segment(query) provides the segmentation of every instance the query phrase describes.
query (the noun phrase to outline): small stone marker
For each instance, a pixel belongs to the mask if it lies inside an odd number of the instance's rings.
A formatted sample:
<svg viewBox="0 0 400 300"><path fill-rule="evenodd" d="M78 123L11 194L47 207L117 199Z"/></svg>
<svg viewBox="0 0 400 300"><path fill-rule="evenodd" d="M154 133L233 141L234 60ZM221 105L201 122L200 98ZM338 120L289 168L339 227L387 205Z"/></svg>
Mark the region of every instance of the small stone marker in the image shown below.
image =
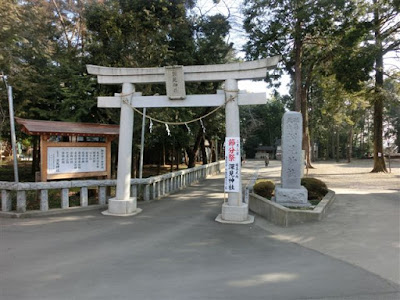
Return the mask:
<svg viewBox="0 0 400 300"><path fill-rule="evenodd" d="M275 202L284 206L308 206L312 205L308 201L308 192L305 187L301 186L302 168L304 167L302 153L302 115L298 112L286 112L282 119L282 161L281 182L281 186L277 187L275 191Z"/></svg>

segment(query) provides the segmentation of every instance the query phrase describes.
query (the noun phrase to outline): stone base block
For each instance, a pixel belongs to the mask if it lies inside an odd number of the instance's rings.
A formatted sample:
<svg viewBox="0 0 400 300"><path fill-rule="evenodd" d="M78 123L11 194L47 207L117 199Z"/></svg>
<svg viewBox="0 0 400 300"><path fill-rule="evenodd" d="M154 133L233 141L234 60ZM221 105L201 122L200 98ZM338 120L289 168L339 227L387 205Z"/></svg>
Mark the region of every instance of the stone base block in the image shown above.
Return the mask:
<svg viewBox="0 0 400 300"><path fill-rule="evenodd" d="M107 211L102 212L103 215L124 216L130 216L135 215L141 212L142 210L137 208L137 202L136 197L132 197L126 200L120 200L113 198L109 199L108 207Z"/></svg>
<svg viewBox="0 0 400 300"><path fill-rule="evenodd" d="M216 220L217 221L224 223L237 223L244 224L244 222L250 223L249 222L251 218L249 220L248 209L248 204L242 203L242 205L238 206L233 206L229 205L225 202L222 206L222 214L219 215ZM254 222L254 217L253 220Z"/></svg>
<svg viewBox="0 0 400 300"><path fill-rule="evenodd" d="M294 225L301 224L308 222L313 222L322 220L328 213L330 206L334 203L335 197L335 192L329 190L328 194L324 197L314 209L310 210L288 208L255 194L250 194L249 201L249 210L256 213L270 222L276 225L286 227Z"/></svg>
<svg viewBox="0 0 400 300"><path fill-rule="evenodd" d="M222 218L222 214L219 214L215 220L216 221L220 223L231 224L250 224L254 223L254 216L250 215L248 215L247 220L243 221L229 221L225 220Z"/></svg>
<svg viewBox="0 0 400 300"><path fill-rule="evenodd" d="M283 206L304 207L308 207L312 205L308 202L308 192L306 188L302 186L298 189L290 189L286 188L276 187L275 192L275 196L274 201L279 204Z"/></svg>

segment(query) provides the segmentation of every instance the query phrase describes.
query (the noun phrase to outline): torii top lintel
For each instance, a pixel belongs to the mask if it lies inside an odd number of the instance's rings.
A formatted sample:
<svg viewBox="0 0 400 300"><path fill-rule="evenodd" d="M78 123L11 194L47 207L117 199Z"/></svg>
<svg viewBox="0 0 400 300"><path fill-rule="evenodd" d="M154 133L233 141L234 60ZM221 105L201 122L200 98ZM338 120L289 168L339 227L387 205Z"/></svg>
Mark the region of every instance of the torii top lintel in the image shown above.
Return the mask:
<svg viewBox="0 0 400 300"><path fill-rule="evenodd" d="M184 78L184 82L196 82L219 81L230 79L242 80L249 79L265 79L267 70L276 67L281 58L279 55L274 57L262 59L254 61L247 61L238 63L209 65L203 65L183 66ZM88 74L97 75L98 83L103 84L144 83L166 83L165 67L145 68L123 68L105 67L93 65L87 65Z"/></svg>

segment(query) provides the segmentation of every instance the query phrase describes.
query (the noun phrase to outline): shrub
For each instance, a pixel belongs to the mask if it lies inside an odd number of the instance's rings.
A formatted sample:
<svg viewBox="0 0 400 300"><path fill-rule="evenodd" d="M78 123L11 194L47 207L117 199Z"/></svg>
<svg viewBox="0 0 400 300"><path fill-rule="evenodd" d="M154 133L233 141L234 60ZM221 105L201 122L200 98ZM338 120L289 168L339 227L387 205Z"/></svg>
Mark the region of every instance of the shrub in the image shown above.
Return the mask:
<svg viewBox="0 0 400 300"><path fill-rule="evenodd" d="M324 196L328 193L328 189L325 183L322 181L318 179L314 178L308 178L302 178L301 181L301 185L305 187L308 191L308 200L322 200Z"/></svg>
<svg viewBox="0 0 400 300"><path fill-rule="evenodd" d="M273 195L275 189L275 185L273 181L270 180L260 179L258 180L257 180L255 185L254 185L253 189L256 194L268 199L271 199Z"/></svg>

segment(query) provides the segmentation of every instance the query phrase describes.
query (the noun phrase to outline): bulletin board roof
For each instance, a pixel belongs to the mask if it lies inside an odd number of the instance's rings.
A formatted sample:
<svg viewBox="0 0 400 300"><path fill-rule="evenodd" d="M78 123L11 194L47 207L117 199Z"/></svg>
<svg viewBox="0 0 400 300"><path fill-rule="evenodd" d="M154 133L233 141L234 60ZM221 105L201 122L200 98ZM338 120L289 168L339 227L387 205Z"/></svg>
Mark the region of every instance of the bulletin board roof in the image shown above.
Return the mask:
<svg viewBox="0 0 400 300"><path fill-rule="evenodd" d="M18 118L15 118L17 123L21 125L21 130L26 133L30 135L55 135L76 136L80 136L113 137L118 136L119 132L119 125L104 124L84 123L68 122L54 121L34 120Z"/></svg>

